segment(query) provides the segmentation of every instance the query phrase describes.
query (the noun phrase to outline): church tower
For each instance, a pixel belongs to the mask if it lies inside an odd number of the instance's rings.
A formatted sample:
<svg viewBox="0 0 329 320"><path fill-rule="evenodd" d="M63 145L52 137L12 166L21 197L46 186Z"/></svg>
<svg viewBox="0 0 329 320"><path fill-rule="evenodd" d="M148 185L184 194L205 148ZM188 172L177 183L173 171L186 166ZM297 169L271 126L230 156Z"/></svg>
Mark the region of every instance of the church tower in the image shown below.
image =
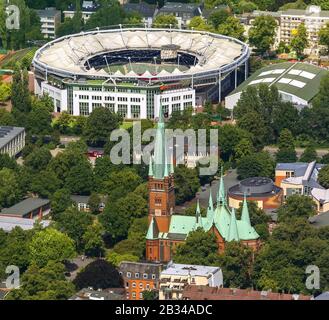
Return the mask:
<svg viewBox="0 0 329 320"><path fill-rule="evenodd" d="M167 251L171 249L165 250L167 243L158 240L158 234L168 233L171 219L175 205L174 178L174 170L172 161L168 161L167 147L167 141L165 133L165 126L163 113L161 109L159 119L157 126L155 139L154 155L150 157L148 186L149 198L149 231L147 237L147 250L146 254L147 260L154 261L166 260L164 257L168 255Z"/></svg>

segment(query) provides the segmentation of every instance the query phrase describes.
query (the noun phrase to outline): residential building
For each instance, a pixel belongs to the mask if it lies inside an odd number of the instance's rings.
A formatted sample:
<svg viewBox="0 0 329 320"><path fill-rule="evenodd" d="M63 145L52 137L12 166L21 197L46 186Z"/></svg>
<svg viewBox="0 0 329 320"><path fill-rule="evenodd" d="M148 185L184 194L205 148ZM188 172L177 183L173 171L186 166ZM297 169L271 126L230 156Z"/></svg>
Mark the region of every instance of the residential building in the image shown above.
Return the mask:
<svg viewBox="0 0 329 320"><path fill-rule="evenodd" d="M149 227L146 238L146 256L148 261L158 261L167 262L172 260L172 255L177 245L183 243L191 231L201 228L207 232L213 233L216 237L219 252L223 252L225 248L225 243L232 241L239 241L255 250L259 249L260 243L259 236L250 223L249 213L248 209L247 202L244 203L244 211L241 220L236 220L235 209L230 209L227 203L223 175L221 177L218 190L216 206L215 206L210 193L208 209L206 217L201 217L199 202L198 203L195 216L178 215L174 214L175 204L174 177L174 166L172 160L170 165L168 159L167 143L163 113L160 109L160 116L157 125L154 156L150 158L148 187L149 193Z"/></svg>
<svg viewBox="0 0 329 320"><path fill-rule="evenodd" d="M312 188L323 189L317 181L319 170L325 165L319 164L314 161L310 163L303 163L299 162L295 163L278 163L275 170L275 184L283 189L283 194L285 198L291 195L297 194L304 195L311 195Z"/></svg>
<svg viewBox="0 0 329 320"><path fill-rule="evenodd" d="M100 6L97 2L93 1L83 1L81 6L82 18L84 21L85 23L88 19L89 21L90 16L98 10ZM74 4L70 4L67 10L63 11L64 17L65 18L73 18L73 17L76 12L76 5Z"/></svg>
<svg viewBox="0 0 329 320"><path fill-rule="evenodd" d="M143 300L143 291L159 291L159 283L160 273L163 268L163 265L159 263L141 262L130 262L124 261L120 263L119 270L120 274L123 278L124 284L126 291L126 300Z"/></svg>
<svg viewBox="0 0 329 320"><path fill-rule="evenodd" d="M0 213L0 216L14 217L18 218L33 219L41 219L45 216L49 214L50 210L50 202L48 199L34 198L28 198L11 207L2 209Z"/></svg>
<svg viewBox="0 0 329 320"><path fill-rule="evenodd" d="M159 9L157 15L174 15L176 18L178 22L178 26L179 28L183 27L186 27L190 22L193 17L202 15L203 4L191 3L170 2L166 2L163 7Z"/></svg>
<svg viewBox="0 0 329 320"><path fill-rule="evenodd" d="M160 279L160 285L159 300L181 300L182 298L184 289L189 285L193 284L194 285L204 286L214 288L223 287L223 277L222 270L218 267L205 266L199 265L194 265L178 264L170 263L166 269L161 272Z"/></svg>
<svg viewBox="0 0 329 320"><path fill-rule="evenodd" d="M61 11L57 10L53 7L49 7L42 10L37 10L37 13L40 18L41 26L41 32L44 36L45 39L54 39L56 36L56 30L58 26L61 22Z"/></svg>
<svg viewBox="0 0 329 320"><path fill-rule="evenodd" d="M300 294L291 294L277 293L269 291L259 291L247 289L225 288L211 287L194 285L190 285L185 287L182 295L183 300L310 300L314 297Z"/></svg>
<svg viewBox="0 0 329 320"><path fill-rule="evenodd" d="M35 224L35 220L33 219L28 219L19 217L5 216L1 216L0 214L0 229L1 229L6 232L11 232L14 228L18 227L24 230L30 230L34 228ZM51 221L47 220L43 220L39 221L39 223L43 228L47 227L50 225Z"/></svg>
<svg viewBox="0 0 329 320"><path fill-rule="evenodd" d="M292 38L298 27L302 23L304 23L308 34L309 46L307 53L312 53L317 54L319 50L319 39L318 34L320 29L329 22L329 11L321 10L321 6L309 5L305 10L291 9L286 10L281 13L281 40L287 44L290 43Z"/></svg>
<svg viewBox="0 0 329 320"><path fill-rule="evenodd" d="M2 126L0 126L0 153L3 154L7 154L11 157L15 157L17 155L21 152L25 145L25 135L26 137L25 129L20 127Z"/></svg>
<svg viewBox="0 0 329 320"><path fill-rule="evenodd" d="M97 301L110 300L114 301L125 300L125 292L124 288L111 288L107 289L95 290L91 288L84 288L71 297L69 300L90 300Z"/></svg>
<svg viewBox="0 0 329 320"><path fill-rule="evenodd" d="M321 80L324 76L328 74L328 71L319 67L310 64L297 62L295 63L285 62L267 66L258 70L240 85L225 98L225 107L232 111L240 99L242 92L246 90L248 86L257 86L262 83L266 84L269 86L275 86L277 87L283 101L292 102L298 110L310 105L311 107L314 97L318 94Z"/></svg>
<svg viewBox="0 0 329 320"><path fill-rule="evenodd" d="M270 178L260 177L251 177L253 178L248 178L239 182L239 184L232 186L228 191L229 206L238 209L241 203L245 201L255 201L258 207L265 210L271 210L276 209L281 206L283 198L283 193L282 189L274 184Z"/></svg>
<svg viewBox="0 0 329 320"><path fill-rule="evenodd" d="M89 203L90 196L72 195L71 194L71 199L79 211L88 212L90 212L90 208ZM101 212L104 210L106 201L107 198L102 196L100 198L99 211Z"/></svg>
<svg viewBox="0 0 329 320"><path fill-rule="evenodd" d="M134 3L125 3L123 6L124 11L128 14L137 13L142 17L142 23L145 24L149 27L151 27L153 22L154 18L158 11L158 9L156 5L149 4L141 1L142 2Z"/></svg>

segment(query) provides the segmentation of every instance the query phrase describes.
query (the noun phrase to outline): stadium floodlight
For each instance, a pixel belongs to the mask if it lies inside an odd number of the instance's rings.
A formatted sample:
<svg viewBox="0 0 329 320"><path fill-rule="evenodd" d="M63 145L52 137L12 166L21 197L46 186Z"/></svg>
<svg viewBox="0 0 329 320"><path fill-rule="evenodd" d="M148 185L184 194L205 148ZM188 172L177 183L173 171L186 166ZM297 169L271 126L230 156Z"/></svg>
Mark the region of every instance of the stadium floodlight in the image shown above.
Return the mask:
<svg viewBox="0 0 329 320"><path fill-rule="evenodd" d="M109 73L111 73L111 70L108 62L107 57L105 54L103 57L105 60Z"/></svg>
<svg viewBox="0 0 329 320"><path fill-rule="evenodd" d="M131 57L128 57L129 62L131 71L133 71L131 60Z"/></svg>

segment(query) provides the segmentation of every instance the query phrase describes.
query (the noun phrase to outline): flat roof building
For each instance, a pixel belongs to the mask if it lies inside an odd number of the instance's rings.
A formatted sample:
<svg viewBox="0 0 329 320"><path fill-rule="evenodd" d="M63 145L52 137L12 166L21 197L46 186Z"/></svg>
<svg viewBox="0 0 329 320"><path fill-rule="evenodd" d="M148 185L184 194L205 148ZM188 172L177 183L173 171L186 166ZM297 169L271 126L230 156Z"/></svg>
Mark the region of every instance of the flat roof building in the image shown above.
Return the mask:
<svg viewBox="0 0 329 320"><path fill-rule="evenodd" d="M233 91L225 98L225 107L232 111L237 104L241 96L242 92L246 90L248 86L255 86L262 83L271 86L275 85L277 88L283 100L291 102L299 109L300 109L306 106L311 106L313 98L318 94L321 80L324 76L328 74L328 71L319 67L310 64L298 62L294 63L288 62L273 64L258 70L253 74Z"/></svg>
<svg viewBox="0 0 329 320"><path fill-rule="evenodd" d="M160 279L160 289L159 300L180 300L182 297L183 291L186 286L192 284L204 286L215 287L223 287L223 276L221 268L217 267L199 265L195 265L179 264L172 263L167 266L167 268L161 272Z"/></svg>
<svg viewBox="0 0 329 320"><path fill-rule="evenodd" d="M37 13L40 18L41 26L41 32L43 35L45 39L54 39L56 36L56 30L61 21L61 11L57 10L53 7L49 7L42 10L36 10Z"/></svg>
<svg viewBox="0 0 329 320"><path fill-rule="evenodd" d="M4 230L6 232L11 232L14 228L18 227L24 230L30 230L34 228L35 224L35 220L31 219L21 218L9 216L1 216L0 214L0 229ZM50 225L51 221L47 220L42 220L39 222L42 227L47 227Z"/></svg>
<svg viewBox="0 0 329 320"><path fill-rule="evenodd" d="M46 215L50 212L50 200L46 199L36 198L28 198L11 207L2 209L0 213L0 216L7 216L20 218L33 219L40 219Z"/></svg>
<svg viewBox="0 0 329 320"><path fill-rule="evenodd" d="M85 23L88 19L89 21L90 16L97 11L100 7L101 6L97 3L93 1L83 1L81 6L82 18L84 21ZM63 11L64 17L65 18L73 18L73 17L76 12L76 5L74 4L70 4L67 10Z"/></svg>
<svg viewBox="0 0 329 320"><path fill-rule="evenodd" d="M4 126L0 126L0 153L3 154L7 154L11 157L13 157L17 155L24 148L25 144L25 129L21 127Z"/></svg>

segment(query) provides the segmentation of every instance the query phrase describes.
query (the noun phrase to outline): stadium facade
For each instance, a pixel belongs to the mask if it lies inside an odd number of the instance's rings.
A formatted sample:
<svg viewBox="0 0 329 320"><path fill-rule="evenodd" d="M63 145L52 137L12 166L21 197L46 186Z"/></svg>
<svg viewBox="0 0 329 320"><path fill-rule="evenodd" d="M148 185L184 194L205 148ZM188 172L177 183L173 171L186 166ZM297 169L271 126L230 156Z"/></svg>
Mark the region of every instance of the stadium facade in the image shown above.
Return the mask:
<svg viewBox="0 0 329 320"><path fill-rule="evenodd" d="M172 112L201 105L205 100L221 101L227 93L236 88L240 79L245 80L248 70L249 48L245 43L233 38L201 31L169 29L139 28L121 29L97 30L63 37L50 42L37 51L33 60L35 76L35 93L39 95L47 93L54 100L55 112L67 112L75 116L82 115L87 116L97 107L104 106L128 119L153 119L158 117L161 102L165 113L169 117Z"/></svg>

